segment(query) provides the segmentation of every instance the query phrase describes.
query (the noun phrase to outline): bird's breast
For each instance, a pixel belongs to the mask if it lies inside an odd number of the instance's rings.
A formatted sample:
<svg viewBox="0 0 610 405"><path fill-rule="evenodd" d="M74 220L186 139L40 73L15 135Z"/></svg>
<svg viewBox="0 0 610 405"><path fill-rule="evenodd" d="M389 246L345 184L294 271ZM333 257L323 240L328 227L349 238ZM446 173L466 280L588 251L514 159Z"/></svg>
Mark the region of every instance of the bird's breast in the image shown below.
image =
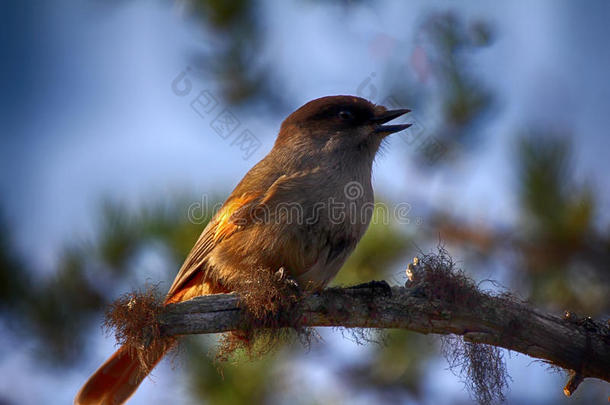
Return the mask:
<svg viewBox="0 0 610 405"><path fill-rule="evenodd" d="M311 191L311 208L308 217L311 220L298 230L304 238L298 238L306 244L301 250L309 259L307 264L296 277L299 282L312 285L316 288L322 288L335 276L364 234L372 218L374 209L374 196L369 176L342 178L338 176L324 179L319 188Z"/></svg>

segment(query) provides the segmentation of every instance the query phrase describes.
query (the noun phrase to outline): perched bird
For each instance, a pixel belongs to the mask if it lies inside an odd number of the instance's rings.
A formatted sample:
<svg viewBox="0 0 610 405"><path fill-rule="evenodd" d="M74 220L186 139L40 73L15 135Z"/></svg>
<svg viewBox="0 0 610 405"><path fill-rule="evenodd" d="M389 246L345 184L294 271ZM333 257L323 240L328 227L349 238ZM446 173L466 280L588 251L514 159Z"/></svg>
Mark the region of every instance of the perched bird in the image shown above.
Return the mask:
<svg viewBox="0 0 610 405"><path fill-rule="evenodd" d="M293 280L306 291L322 289L336 274L363 235L371 220L374 200L371 178L373 161L383 139L388 135L409 128L409 124L383 125L406 113L408 109L390 110L355 96L328 96L308 102L287 117L283 122L272 150L248 172L205 228L180 269L165 299L165 304L183 301L202 295L239 290L240 282L255 273L254 269L278 273ZM125 403L152 368L163 356L168 348L158 350L147 369L143 370L138 358L123 345L91 376L76 396L74 403L80 405Z"/></svg>

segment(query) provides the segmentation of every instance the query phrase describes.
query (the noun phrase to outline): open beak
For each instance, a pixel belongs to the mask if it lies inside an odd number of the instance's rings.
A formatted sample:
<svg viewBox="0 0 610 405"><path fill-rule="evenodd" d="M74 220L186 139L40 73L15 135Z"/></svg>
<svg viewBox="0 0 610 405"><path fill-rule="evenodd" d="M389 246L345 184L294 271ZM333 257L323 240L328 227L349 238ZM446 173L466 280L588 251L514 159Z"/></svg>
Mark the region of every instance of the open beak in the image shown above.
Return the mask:
<svg viewBox="0 0 610 405"><path fill-rule="evenodd" d="M371 121L379 126L375 128L374 132L378 134L387 135L409 128L412 124L383 125L381 125L392 120L398 117L410 112L412 110L406 109L397 109L395 110L388 110L382 113L376 115Z"/></svg>

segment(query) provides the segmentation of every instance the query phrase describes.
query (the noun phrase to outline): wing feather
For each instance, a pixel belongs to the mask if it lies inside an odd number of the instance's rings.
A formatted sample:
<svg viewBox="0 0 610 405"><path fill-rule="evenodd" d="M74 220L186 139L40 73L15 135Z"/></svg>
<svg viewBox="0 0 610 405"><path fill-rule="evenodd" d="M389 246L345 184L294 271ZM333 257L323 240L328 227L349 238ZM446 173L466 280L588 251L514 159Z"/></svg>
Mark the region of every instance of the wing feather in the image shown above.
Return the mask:
<svg viewBox="0 0 610 405"><path fill-rule="evenodd" d="M221 209L208 224L191 250L180 269L173 283L168 292L166 300L168 300L181 289L196 272L201 269L210 253L221 241L235 232L243 225L235 222L232 217L235 212L252 203L256 199L255 195L245 195L235 198L231 198L225 203Z"/></svg>
<svg viewBox="0 0 610 405"><path fill-rule="evenodd" d="M261 207L273 213L278 204L289 201L303 189L310 189L315 186L314 180L315 176L308 176L318 170L299 172L290 176L284 175L279 176L263 193L245 193L237 197L230 197L220 210L205 228L181 267L167 295L166 302L172 301L172 297L180 291L197 272L204 269L206 261L213 249L224 240L255 222L254 210ZM304 246L295 246L289 250L296 257L290 262L298 263L297 267L306 267L305 262L311 262L317 260L317 252L303 252ZM294 271L304 271L304 269L294 269ZM293 239L292 244L297 243Z"/></svg>

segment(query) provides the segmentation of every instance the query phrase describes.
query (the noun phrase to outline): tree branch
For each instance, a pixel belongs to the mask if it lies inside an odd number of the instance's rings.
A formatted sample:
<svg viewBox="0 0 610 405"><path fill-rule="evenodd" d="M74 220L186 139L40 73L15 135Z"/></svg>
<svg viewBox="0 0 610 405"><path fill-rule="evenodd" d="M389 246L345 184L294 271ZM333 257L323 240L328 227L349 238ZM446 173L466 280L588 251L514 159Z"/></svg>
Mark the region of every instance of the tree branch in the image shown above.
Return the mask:
<svg viewBox="0 0 610 405"><path fill-rule="evenodd" d="M450 334L462 335L466 342L487 344L523 353L570 371L573 376L578 376L566 390L571 394L581 380L589 377L598 378L610 382L610 332L608 326L594 321L589 318L580 319L568 312L563 318L543 313L525 304L506 296L494 296L482 293L477 297L477 305L461 305L454 299L431 297L422 286L381 288L379 283L348 288L332 288L306 296L298 304L301 326L326 326L356 328L401 328L421 333ZM243 328L249 321L239 306L239 297L234 294L219 294L199 297L189 301L168 306L159 319L162 335L200 334L224 332Z"/></svg>

